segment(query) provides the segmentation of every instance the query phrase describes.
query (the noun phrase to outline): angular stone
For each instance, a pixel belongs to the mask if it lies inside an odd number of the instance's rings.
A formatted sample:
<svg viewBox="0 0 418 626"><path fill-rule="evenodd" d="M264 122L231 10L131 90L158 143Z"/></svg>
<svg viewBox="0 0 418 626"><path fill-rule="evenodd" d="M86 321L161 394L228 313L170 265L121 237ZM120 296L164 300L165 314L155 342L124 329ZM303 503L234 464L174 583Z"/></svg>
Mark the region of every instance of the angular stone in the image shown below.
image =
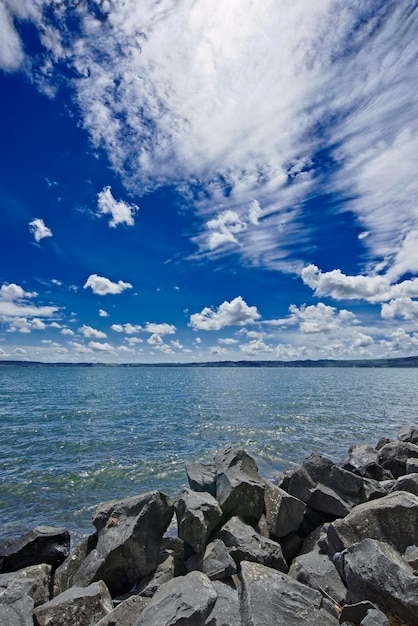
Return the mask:
<svg viewBox="0 0 418 626"><path fill-rule="evenodd" d="M34 602L34 607L47 602L50 598L51 572L52 569L50 565L46 564L30 566L19 571L0 575L0 588L6 588L14 580L24 583L29 581L31 584L28 593Z"/></svg>
<svg viewBox="0 0 418 626"><path fill-rule="evenodd" d="M406 473L409 474L418 473L418 459L408 459L406 463Z"/></svg>
<svg viewBox="0 0 418 626"><path fill-rule="evenodd" d="M205 622L205 626L242 626L240 615L240 606L238 593L236 589L224 582L214 581L213 584L214 588L217 593L217 598L214 606Z"/></svg>
<svg viewBox="0 0 418 626"><path fill-rule="evenodd" d="M301 583L315 589L338 605L344 604L346 600L347 590L342 580L333 563L327 555L316 552L312 552L297 556L292 564L288 574Z"/></svg>
<svg viewBox="0 0 418 626"><path fill-rule="evenodd" d="M230 555L224 543L219 539L215 539L213 542L209 543L203 556L199 555L194 555L187 560L186 564L189 571L197 570L203 572L211 580L219 580L228 578L237 572L236 564Z"/></svg>
<svg viewBox="0 0 418 626"><path fill-rule="evenodd" d="M230 554L238 566L244 560L260 563L283 572L287 572L288 567L282 553L281 546L277 543L261 536L249 525L240 518L236 516L229 520L215 536L215 538L221 539L227 547Z"/></svg>
<svg viewBox="0 0 418 626"><path fill-rule="evenodd" d="M346 502L332 489L322 484L317 484L315 488L312 491L308 503L311 508L333 518L343 517L348 514L352 507Z"/></svg>
<svg viewBox="0 0 418 626"><path fill-rule="evenodd" d="M236 469L256 479L260 478L258 472L258 467L256 461L242 449L236 449L230 445L224 446L224 448L217 452L214 458L214 464L217 473L227 471L231 469Z"/></svg>
<svg viewBox="0 0 418 626"><path fill-rule="evenodd" d="M32 581L16 578L10 578L7 582L4 578L0 588L0 624L7 626L33 626L33 618L32 613L34 605L34 601L30 595L32 588Z"/></svg>
<svg viewBox="0 0 418 626"><path fill-rule="evenodd" d="M398 438L400 441L407 442L414 444L418 444L418 426L411 425L409 426L405 426L401 428L398 434Z"/></svg>
<svg viewBox="0 0 418 626"><path fill-rule="evenodd" d="M418 546L408 546L405 551L403 557L406 562L417 572L418 570Z"/></svg>
<svg viewBox="0 0 418 626"><path fill-rule="evenodd" d="M348 597L351 602L357 602L368 600L372 602L385 613L391 612L411 626L418 626L418 577L414 575L413 569L406 563L395 549L387 544L373 539L366 539L353 545L334 557L337 566L348 587Z"/></svg>
<svg viewBox="0 0 418 626"><path fill-rule="evenodd" d="M356 603L343 605L340 617L340 623L360 624L363 625L366 618L371 613L373 617L376 617L377 607L372 603L368 601L364 601ZM387 619L385 625L390 626ZM374 626L374 621L369 625ZM378 625L381 622L377 622Z"/></svg>
<svg viewBox="0 0 418 626"><path fill-rule="evenodd" d="M284 537L278 538L277 541L281 547L283 556L288 566L299 553L303 543L302 537L297 533L293 531Z"/></svg>
<svg viewBox="0 0 418 626"><path fill-rule="evenodd" d="M306 507L305 503L286 492L269 481L265 481L265 489L264 496L267 525L270 535L277 537L283 537L287 535L291 532L297 530L302 522Z"/></svg>
<svg viewBox="0 0 418 626"><path fill-rule="evenodd" d="M280 624L288 626L335 626L339 624L338 619L330 615L323 607L323 601L320 593L296 581L289 576L256 563L243 562L240 575L242 587L241 594L241 607L243 624L254 626L276 626Z"/></svg>
<svg viewBox="0 0 418 626"><path fill-rule="evenodd" d="M408 442L399 441L387 444L380 449L378 453L378 462L384 469L388 469L396 479L407 473L406 472L406 465L409 459L414 458L418 458L418 446Z"/></svg>
<svg viewBox="0 0 418 626"><path fill-rule="evenodd" d="M214 606L217 599L217 593L212 583L203 573L194 571L182 577L178 577L160 587L155 595L136 621L134 626L177 626L189 624L195 626L204 626L207 618Z"/></svg>
<svg viewBox="0 0 418 626"><path fill-rule="evenodd" d="M389 492L404 491L414 494L418 497L418 473L416 474L409 474L399 477Z"/></svg>
<svg viewBox="0 0 418 626"><path fill-rule="evenodd" d="M331 556L366 538L372 538L390 544L402 554L408 545L418 545L418 497L410 493L401 491L392 493L379 499L359 505L353 508L345 518L337 520L328 525L326 539L322 538L318 542L322 550Z"/></svg>
<svg viewBox="0 0 418 626"><path fill-rule="evenodd" d="M38 526L19 538L6 539L0 541L0 560L3 564L2 572L10 572L19 570L32 565L38 565L44 563L51 565L53 569L57 568L64 560L68 556L70 547L70 533L65 529L46 526Z"/></svg>
<svg viewBox="0 0 418 626"><path fill-rule="evenodd" d="M200 492L207 492L216 497L216 469L214 463L208 463L194 462L186 465L186 471L190 488L195 491Z"/></svg>
<svg viewBox="0 0 418 626"><path fill-rule="evenodd" d="M97 545L97 533L95 533L83 539L70 553L63 563L55 570L53 585L53 598L72 586L73 577L81 565L83 561L88 555Z"/></svg>
<svg viewBox="0 0 418 626"><path fill-rule="evenodd" d="M176 576L185 574L187 571L183 563L172 553L166 551L160 553L159 562L156 570L152 576L146 577L140 581L136 587L136 593L144 597L152 597L161 585L169 581Z"/></svg>
<svg viewBox="0 0 418 626"><path fill-rule="evenodd" d="M128 593L138 580L148 575L156 569L158 562L162 537L172 517L174 509L172 502L166 495L156 491L143 494L119 501L114 501L102 504L98 507L93 522L98 532L97 547L88 554L73 578L73 585L86 586L95 581L103 580L113 596Z"/></svg>
<svg viewBox="0 0 418 626"><path fill-rule="evenodd" d="M37 621L38 626L67 626L71 624L79 626L93 626L103 617L113 610L113 604L108 590L103 581L99 581L85 588L72 587L45 604L40 606L34 610L34 614Z"/></svg>
<svg viewBox="0 0 418 626"><path fill-rule="evenodd" d="M137 595L130 596L119 604L109 613L95 624L95 626L132 626L139 617L143 611L150 602L150 598L147 598Z"/></svg>
<svg viewBox="0 0 418 626"><path fill-rule="evenodd" d="M282 476L278 484L278 486L294 497L306 503L310 497L311 491L317 483L311 478L306 470L302 465L299 465L286 471Z"/></svg>
<svg viewBox="0 0 418 626"><path fill-rule="evenodd" d="M178 534L180 538L193 547L196 553L202 553L205 549L209 537L212 533L220 524L222 516L222 511L215 497L207 493L193 491L189 489L182 489L176 498L175 509L178 525Z"/></svg>
<svg viewBox="0 0 418 626"><path fill-rule="evenodd" d="M342 467L347 470L353 472L357 470L362 470L372 464L377 464L377 450L369 444L355 444L350 447L347 455L341 463Z"/></svg>
<svg viewBox="0 0 418 626"><path fill-rule="evenodd" d="M376 608L370 608L361 623L361 626L392 626L393 622L390 621L387 616L383 612Z"/></svg>
<svg viewBox="0 0 418 626"><path fill-rule="evenodd" d="M328 526L328 522L314 529L304 540L301 548L298 554L304 554L313 551L319 551L318 541L322 537L326 537L327 528Z"/></svg>

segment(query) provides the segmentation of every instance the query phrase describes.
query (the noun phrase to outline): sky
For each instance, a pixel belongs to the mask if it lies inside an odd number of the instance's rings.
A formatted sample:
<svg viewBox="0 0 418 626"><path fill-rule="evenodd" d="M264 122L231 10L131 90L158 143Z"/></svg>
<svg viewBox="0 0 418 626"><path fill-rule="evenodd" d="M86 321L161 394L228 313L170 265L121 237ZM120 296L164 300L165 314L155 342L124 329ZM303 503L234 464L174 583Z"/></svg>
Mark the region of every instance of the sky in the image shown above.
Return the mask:
<svg viewBox="0 0 418 626"><path fill-rule="evenodd" d="M0 359L57 362L149 363L239 360L364 359L418 355L418 0L103 0L0 0Z"/></svg>

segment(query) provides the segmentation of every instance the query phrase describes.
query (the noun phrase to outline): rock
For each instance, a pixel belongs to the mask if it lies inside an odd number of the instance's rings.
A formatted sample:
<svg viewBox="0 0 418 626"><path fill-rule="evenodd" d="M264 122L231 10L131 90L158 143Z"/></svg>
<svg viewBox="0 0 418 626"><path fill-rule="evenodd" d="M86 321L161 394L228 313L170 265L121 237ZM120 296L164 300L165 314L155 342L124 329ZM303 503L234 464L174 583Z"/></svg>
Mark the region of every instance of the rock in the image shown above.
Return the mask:
<svg viewBox="0 0 418 626"><path fill-rule="evenodd" d="M384 469L388 469L396 479L407 473L406 472L406 465L409 459L414 458L418 458L418 446L408 442L398 441L396 442L388 443L379 450L378 455L378 462Z"/></svg>
<svg viewBox="0 0 418 626"><path fill-rule="evenodd" d="M139 617L143 611L150 602L150 598L146 598L138 595L132 595L123 601L104 617L97 622L94 626L132 626Z"/></svg>
<svg viewBox="0 0 418 626"><path fill-rule="evenodd" d="M418 473L418 459L412 458L414 459L408 459L406 463L406 473L409 474Z"/></svg>
<svg viewBox="0 0 418 626"><path fill-rule="evenodd" d="M292 496L282 489L273 485L270 481L265 481L265 488L264 497L267 525L270 535L277 537L283 537L298 529L302 522L306 507L304 502Z"/></svg>
<svg viewBox="0 0 418 626"><path fill-rule="evenodd" d="M391 626L385 615L372 603L368 601L364 601L356 603L343 605L339 621L343 624L348 623L363 626L368 623L372 626ZM367 622L368 618L376 619L377 621Z"/></svg>
<svg viewBox="0 0 418 626"><path fill-rule="evenodd" d="M240 576L242 585L241 598L242 624L256 626L276 626L280 624L288 626L335 626L339 624L338 619L330 615L323 607L322 597L320 593L296 581L291 577L259 564L244 561L241 566L241 572Z"/></svg>
<svg viewBox="0 0 418 626"><path fill-rule="evenodd" d="M376 450L380 450L382 447L388 443L394 442L393 441L393 440L389 438L385 437L381 437L375 446Z"/></svg>
<svg viewBox="0 0 418 626"><path fill-rule="evenodd" d="M161 539L172 517L174 509L172 502L167 496L157 491L153 491L119 501L113 501L99 505L93 520L98 532L97 547L88 554L73 578L73 585L86 586L95 581L102 580L106 583L112 596L128 593L138 580L148 575L156 569L159 558Z"/></svg>
<svg viewBox="0 0 418 626"><path fill-rule="evenodd" d="M20 581L24 583L29 581L31 584L28 593L33 600L35 607L50 600L51 573L52 567L47 564L41 564L39 565L30 566L19 571L0 575L0 588L4 588L8 587L11 581Z"/></svg>
<svg viewBox="0 0 418 626"><path fill-rule="evenodd" d="M220 524L222 516L222 511L215 497L207 493L199 492L195 492L189 489L182 489L176 498L175 509L178 525L178 534L180 538L193 547L196 553L202 553L205 549L209 537Z"/></svg>
<svg viewBox="0 0 418 626"><path fill-rule="evenodd" d="M88 555L97 545L97 533L95 533L85 538L78 544L75 547L64 561L57 569L54 574L53 589L53 598L72 586L73 577L83 561Z"/></svg>
<svg viewBox="0 0 418 626"><path fill-rule="evenodd" d="M33 619L32 614L34 602L30 594L32 587L32 581L15 578L10 578L7 583L4 579L0 587L0 624L7 626L33 626Z"/></svg>
<svg viewBox="0 0 418 626"><path fill-rule="evenodd" d="M362 444L360 445L354 445L350 447L347 457L343 460L341 464L343 468L360 476L369 478L375 480L381 480L393 478L388 470L384 470L382 466L378 464L378 451L370 445Z"/></svg>
<svg viewBox="0 0 418 626"><path fill-rule="evenodd" d="M372 538L390 544L402 554L408 545L418 544L418 497L407 492L398 491L390 494L382 498L365 503L353 508L345 518L337 520L329 524L326 537L319 540L319 545L322 550L331 556L366 538Z"/></svg>
<svg viewBox="0 0 418 626"><path fill-rule="evenodd" d="M303 540L298 533L294 532L290 532L287 536L277 539L277 541L281 547L283 556L288 566L299 553L303 543Z"/></svg>
<svg viewBox="0 0 418 626"><path fill-rule="evenodd" d="M339 605L344 604L346 600L347 590L333 563L327 555L316 552L312 552L296 557L291 566L288 574L305 585L317 590L323 595Z"/></svg>
<svg viewBox="0 0 418 626"><path fill-rule="evenodd" d="M327 528L328 526L328 522L314 529L303 541L299 554L304 554L313 551L319 551L319 547L318 542L321 537L326 537Z"/></svg>
<svg viewBox="0 0 418 626"><path fill-rule="evenodd" d="M351 602L370 601L385 613L392 613L412 626L418 626L418 577L414 575L413 569L406 563L395 549L387 544L373 539L366 539L353 545L334 557L335 563L348 587L348 597Z"/></svg>
<svg viewBox="0 0 418 626"><path fill-rule="evenodd" d="M418 546L408 546L405 551L403 557L406 562L417 572L418 572Z"/></svg>
<svg viewBox="0 0 418 626"><path fill-rule="evenodd" d="M167 552L160 552L159 563L154 574L141 580L136 587L135 591L140 595L146 597L152 597L160 586L178 575L184 575L187 571L185 565L173 553Z"/></svg>
<svg viewBox="0 0 418 626"><path fill-rule="evenodd" d="M260 563L283 572L287 572L288 567L282 553L281 546L277 543L261 536L249 525L240 518L236 516L229 520L215 536L216 539L221 539L228 549L229 553L238 566L243 560Z"/></svg>
<svg viewBox="0 0 418 626"><path fill-rule="evenodd" d="M411 426L405 426L401 428L398 434L398 440L405 442L408 442L414 444L418 444L418 426L409 425Z"/></svg>
<svg viewBox="0 0 418 626"><path fill-rule="evenodd" d="M113 610L113 604L108 590L103 581L99 581L85 588L72 587L56 597L52 600L40 606L34 610L34 615L38 626L67 626L71 625L84 626L95 626L98 621Z"/></svg>
<svg viewBox="0 0 418 626"><path fill-rule="evenodd" d="M376 608L370 608L359 626L392 626L393 622L391 622L388 618L383 612Z"/></svg>
<svg viewBox="0 0 418 626"><path fill-rule="evenodd" d="M47 526L38 526L21 537L3 540L0 541L0 559L3 563L2 572L10 572L19 570L32 565L38 565L44 563L51 565L53 569L57 568L64 560L68 556L70 547L70 535L67 530L60 528L55 528Z"/></svg>
<svg viewBox="0 0 418 626"><path fill-rule="evenodd" d="M413 494L418 496L418 474L408 474L398 478L390 490L390 492L405 491Z"/></svg>
<svg viewBox="0 0 418 626"><path fill-rule="evenodd" d="M194 462L186 465L186 471L190 488L195 491L200 492L206 492L216 497L216 469L214 463L206 463Z"/></svg>
<svg viewBox="0 0 418 626"><path fill-rule="evenodd" d="M194 571L184 576L176 578L160 587L155 595L136 621L134 626L177 626L189 624L193 626L204 626L207 618L214 606L217 599L217 593L212 583L203 573Z"/></svg>
<svg viewBox="0 0 418 626"><path fill-rule="evenodd" d="M335 491L324 485L318 484L312 491L311 495L308 501L310 507L317 511L325 514L333 519L347 515L352 507L339 496Z"/></svg>
<svg viewBox="0 0 418 626"><path fill-rule="evenodd" d="M218 581L212 583L217 594L217 598L214 606L205 622L205 626L242 626L240 615L240 606L238 593L236 589L226 583Z"/></svg>
<svg viewBox="0 0 418 626"><path fill-rule="evenodd" d="M219 580L228 578L237 572L236 563L230 555L224 543L220 539L216 539L208 545L203 556L199 555L195 555L189 558L186 564L189 571L197 570L203 572L211 580Z"/></svg>
<svg viewBox="0 0 418 626"><path fill-rule="evenodd" d="M294 497L306 503L308 502L311 493L311 489L315 488L316 483L309 475L303 464L295 467L285 472L282 476L278 484L278 486Z"/></svg>
<svg viewBox="0 0 418 626"><path fill-rule="evenodd" d="M215 464L217 472L216 481L216 497L221 507L225 520L237 514L254 526L259 522L264 510L264 486L262 478L259 476L256 462L243 450L235 450L230 446L228 446L215 455Z"/></svg>

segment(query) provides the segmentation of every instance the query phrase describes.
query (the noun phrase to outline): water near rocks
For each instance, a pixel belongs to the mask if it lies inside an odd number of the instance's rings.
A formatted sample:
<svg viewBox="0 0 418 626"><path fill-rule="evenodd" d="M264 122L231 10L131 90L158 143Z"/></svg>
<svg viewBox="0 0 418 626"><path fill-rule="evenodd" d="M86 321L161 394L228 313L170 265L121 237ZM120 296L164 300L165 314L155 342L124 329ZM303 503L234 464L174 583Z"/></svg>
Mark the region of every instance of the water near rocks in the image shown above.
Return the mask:
<svg viewBox="0 0 418 626"><path fill-rule="evenodd" d="M214 452L227 443L242 447L257 460L262 476L269 477L316 451L340 461L352 443L376 443L381 436L395 436L402 425L416 422L418 402L418 373L416 369L369 369L203 368L33 367L8 366L0 368L0 508L2 512L1 537L21 534L39 524L66 526L74 536L86 535L92 531L91 516L98 502L119 499L153 489L159 489L171 495L187 483L185 464L193 460L210 460Z"/></svg>

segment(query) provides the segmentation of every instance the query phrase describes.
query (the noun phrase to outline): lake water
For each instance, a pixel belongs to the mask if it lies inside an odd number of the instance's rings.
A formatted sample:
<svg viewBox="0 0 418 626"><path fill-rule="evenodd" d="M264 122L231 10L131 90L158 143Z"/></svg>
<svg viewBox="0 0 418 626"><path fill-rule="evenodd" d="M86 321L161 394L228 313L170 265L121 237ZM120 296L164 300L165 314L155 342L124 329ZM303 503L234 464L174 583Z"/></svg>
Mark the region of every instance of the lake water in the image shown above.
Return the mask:
<svg viewBox="0 0 418 626"><path fill-rule="evenodd" d="M9 366L0 368L0 537L13 536L27 531L39 524L67 527L76 539L92 532L91 518L97 503L157 489L171 495L188 483L184 465L191 460L209 461L216 451L229 442L243 448L257 460L262 476L270 477L313 452L323 453L336 462L341 460L351 444L359 442L375 444L381 436L395 437L401 425L418 422L418 371L414 369L161 368L75 367L30 367Z"/></svg>

